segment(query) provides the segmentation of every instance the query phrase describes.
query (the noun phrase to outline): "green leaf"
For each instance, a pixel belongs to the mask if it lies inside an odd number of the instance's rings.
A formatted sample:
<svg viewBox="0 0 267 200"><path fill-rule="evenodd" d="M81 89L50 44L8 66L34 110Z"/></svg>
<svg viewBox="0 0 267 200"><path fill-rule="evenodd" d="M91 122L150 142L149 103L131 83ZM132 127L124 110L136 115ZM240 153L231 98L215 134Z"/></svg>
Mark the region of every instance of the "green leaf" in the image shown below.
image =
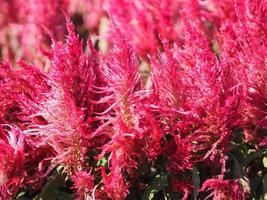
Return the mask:
<svg viewBox="0 0 267 200"><path fill-rule="evenodd" d="M152 200L158 192L159 192L165 188L168 184L169 175L166 173L162 172L162 173L156 175L151 182L151 185L147 188L142 196L142 200Z"/></svg>
<svg viewBox="0 0 267 200"><path fill-rule="evenodd" d="M263 187L263 194L264 200L267 200L267 174L265 174L262 181Z"/></svg>
<svg viewBox="0 0 267 200"><path fill-rule="evenodd" d="M258 150L252 153L245 158L242 163L242 166L246 167L246 166L250 164L250 162L251 162L256 158L260 157L262 154L263 150L261 149Z"/></svg>
<svg viewBox="0 0 267 200"><path fill-rule="evenodd" d="M262 178L263 177L256 176L254 177L250 180L250 186L251 190L249 199L253 199L254 196L257 199L259 199L259 193L261 193L261 191L259 189L261 188Z"/></svg>
<svg viewBox="0 0 267 200"><path fill-rule="evenodd" d="M20 191L16 197L16 199L20 199L24 196L26 195L26 191Z"/></svg>
<svg viewBox="0 0 267 200"><path fill-rule="evenodd" d="M26 191L25 190L18 192L18 193L15 199L18 200L32 200L32 196Z"/></svg>
<svg viewBox="0 0 267 200"><path fill-rule="evenodd" d="M198 170L196 166L194 166L192 170L192 177L194 188L193 192L194 194L194 200L197 200L198 194L199 192L198 191L200 187L200 179Z"/></svg>
<svg viewBox="0 0 267 200"><path fill-rule="evenodd" d="M136 190L132 189L129 191L129 195L128 193L126 200L134 200L138 199L136 195Z"/></svg>
<svg viewBox="0 0 267 200"><path fill-rule="evenodd" d="M108 159L105 157L101 158L99 161L98 159L97 166L102 166L107 167L108 165Z"/></svg>
<svg viewBox="0 0 267 200"><path fill-rule="evenodd" d="M55 195L57 200L73 200L72 196L70 194L63 192L59 191L55 191Z"/></svg>
<svg viewBox="0 0 267 200"><path fill-rule="evenodd" d="M263 160L263 165L266 169L267 167L267 157L264 157Z"/></svg>
<svg viewBox="0 0 267 200"><path fill-rule="evenodd" d="M39 200L72 200L72 197L68 194L59 190L63 189L65 187L65 183L64 179L65 178L58 174L54 176L51 176L43 188L39 195L34 198L34 199Z"/></svg>
<svg viewBox="0 0 267 200"><path fill-rule="evenodd" d="M234 176L237 178L243 178L246 174L247 173L243 170L242 166L233 154L230 154L234 161Z"/></svg>

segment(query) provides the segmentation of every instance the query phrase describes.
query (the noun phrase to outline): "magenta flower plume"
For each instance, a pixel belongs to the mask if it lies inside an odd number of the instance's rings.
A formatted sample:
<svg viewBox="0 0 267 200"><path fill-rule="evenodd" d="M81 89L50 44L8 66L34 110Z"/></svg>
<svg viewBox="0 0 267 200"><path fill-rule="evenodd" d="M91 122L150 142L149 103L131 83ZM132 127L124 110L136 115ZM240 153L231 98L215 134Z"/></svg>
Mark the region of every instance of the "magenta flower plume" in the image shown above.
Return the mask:
<svg viewBox="0 0 267 200"><path fill-rule="evenodd" d="M267 69L267 0L204 0L63 0L59 1L43 0L0 0L0 200L23 199L57 199L61 198L82 200L167 199L200 199L229 200L261 199L266 196L267 140Z"/></svg>
<svg viewBox="0 0 267 200"><path fill-rule="evenodd" d="M24 172L25 157L24 146L24 134L17 128L10 127L10 129L5 136L1 136L0 141L0 157L1 161L0 168L0 179L1 177L0 186L0 199L8 199L15 196L21 186L23 180Z"/></svg>
<svg viewBox="0 0 267 200"><path fill-rule="evenodd" d="M94 178L92 174L81 171L82 172L79 172L75 175L72 177L73 183L74 181L74 185L73 187L76 191L76 199L81 199L79 200L88 199L95 199L97 194L95 193Z"/></svg>
<svg viewBox="0 0 267 200"><path fill-rule="evenodd" d="M69 4L69 0L57 1L44 0L40 1L30 0L23 1L19 0L10 1L0 0L1 10L5 10L4 15L0 18L5 18L4 22L0 24L1 31L0 36L0 45L4 47L0 50L5 57L5 58L15 62L19 58L23 58L28 61L34 62L36 64L44 64L48 60L44 58L40 49L40 45L43 49L47 49L49 45L49 39L43 27L45 27L55 34L56 38L63 41L66 30L64 23L64 16L62 10L67 11Z"/></svg>
<svg viewBox="0 0 267 200"><path fill-rule="evenodd" d="M116 23L135 50L143 59L147 59L147 55L156 53L158 49L161 44L159 38L167 39L173 42L179 42L179 9L184 5L184 1L175 1L171 0L159 1L155 0L135 1L131 1L119 0L112 3L106 3L109 12Z"/></svg>
<svg viewBox="0 0 267 200"><path fill-rule="evenodd" d="M210 195L206 198L213 197L213 199L220 199L225 200L231 198L231 199L242 200L246 199L247 197L246 193L245 193L241 187L238 182L238 180L232 180L214 179L209 179L203 183L201 190L204 191L210 191Z"/></svg>
<svg viewBox="0 0 267 200"><path fill-rule="evenodd" d="M192 159L193 149L193 145L189 142L184 139L183 141L178 135L174 140L175 140L175 144L171 146L172 145L168 145L166 148L167 152L165 152L168 156L167 169L174 173L178 173L183 171L192 169L192 163L193 165Z"/></svg>
<svg viewBox="0 0 267 200"><path fill-rule="evenodd" d="M109 95L106 98L111 106L107 111L114 112L115 118L110 120L108 123L112 123L113 126L107 133L111 139L108 143L104 145L103 154L107 153L111 153L110 158L109 157L111 163L109 175L105 175L105 171L101 172L104 175L103 180L106 189L111 198L122 199L126 198L127 192L127 182L126 184L122 173L125 168L135 168L137 164L135 159L132 157L137 155L134 151L133 146L136 142L135 141L137 136L136 126L138 126L138 118L134 112L139 96L138 89L137 61L134 52L127 42L123 35L119 31L115 24L114 27L117 35L114 39L114 47L109 57L103 61L102 67L103 69L103 74L107 83L105 92Z"/></svg>
<svg viewBox="0 0 267 200"><path fill-rule="evenodd" d="M7 62L3 63L0 63L0 68L1 86L0 93L2 100L0 104L0 123L13 123L20 127L24 129L26 125L25 122L30 120L28 115L33 114L36 110L36 103L41 100L45 98L44 94L49 88L46 82L46 77L37 67L29 65L22 61L19 61L20 69L16 69L12 68L11 64ZM17 76L19 72L20 76Z"/></svg>
<svg viewBox="0 0 267 200"><path fill-rule="evenodd" d="M110 154L109 161L110 159L110 173L103 179L107 191L113 191L110 195L111 198L120 199L124 199L126 196L129 183L126 183L123 174L127 172L130 176L136 170L141 163L155 160L160 151L160 144L161 134L157 123L149 109L149 105L145 95L145 91L142 91L140 79L137 72L137 61L136 56L132 48L128 43L126 39L118 29L116 25L114 25L114 46L108 57L103 60L102 64L103 74L108 86L103 88L107 95L104 99L111 105L106 111L105 113L109 112L115 117L108 117L109 121L106 123L112 125L112 127L107 125L105 132L110 137L110 141L103 146L103 151L101 155Z"/></svg>
<svg viewBox="0 0 267 200"><path fill-rule="evenodd" d="M86 123L90 118L93 108L90 104L90 99L93 99L92 89L95 79L94 71L95 63L89 56L83 53L83 45L75 34L73 25L67 18L67 26L69 34L65 45L54 41L51 54L52 64L52 70L49 74L48 84L52 88L46 94L46 99L40 102L39 103L39 109L35 116L39 116L44 119L45 124L36 124L37 127L32 129L32 133L42 138L42 143L50 145L53 149L55 154L51 159L54 166L62 164L65 170L71 175L77 170L79 171L87 168L86 157L90 143L83 137L88 137L92 130L91 124Z"/></svg>
<svg viewBox="0 0 267 200"><path fill-rule="evenodd" d="M224 23L223 24L221 30L223 35L221 36L223 44L222 45L222 59L229 64L232 65L233 73L236 80L239 80L238 87L235 87L239 92L242 97L242 127L245 131L245 140L248 142L254 142L259 143L263 138L262 132L267 129L265 123L266 119L266 78L262 78L266 75L266 65L264 64L266 59L266 42L264 38L266 37L266 23L265 25L266 17L266 2L262 1L241 2L241 1L234 4L235 8L236 20L232 19Z"/></svg>

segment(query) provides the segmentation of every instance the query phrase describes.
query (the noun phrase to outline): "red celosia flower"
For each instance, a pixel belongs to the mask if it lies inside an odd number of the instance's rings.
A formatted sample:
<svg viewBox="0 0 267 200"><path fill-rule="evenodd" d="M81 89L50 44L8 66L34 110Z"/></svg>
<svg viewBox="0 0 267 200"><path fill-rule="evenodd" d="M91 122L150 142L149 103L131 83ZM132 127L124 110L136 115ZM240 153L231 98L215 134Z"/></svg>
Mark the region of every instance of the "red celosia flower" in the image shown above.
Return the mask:
<svg viewBox="0 0 267 200"><path fill-rule="evenodd" d="M40 1L32 0L24 0L26 1L16 0L12 1L0 0L0 7L2 14L2 9L8 12L5 15L0 17L1 18L6 18L6 22L2 24L0 23L1 32L0 33L0 45L4 49L0 49L5 59L10 59L11 61L15 61L19 58L23 58L32 62L40 64L47 62L40 51L39 45L40 43L43 48L47 48L49 44L49 39L43 27L45 27L54 33L57 39L63 40L66 29L64 23L64 16L62 11L66 11L69 4L69 0L56 1L44 0Z"/></svg>
<svg viewBox="0 0 267 200"><path fill-rule="evenodd" d="M267 34L266 23L266 1L237 1L235 5L235 12L238 20L226 21L223 25L221 30L223 35L221 37L223 44L222 58L236 67L234 71L236 77L240 82L239 91L243 91L242 112L243 129L244 129L246 133L250 133L255 136L253 140L257 142L263 136L258 132L263 132L264 128L266 131L266 77L266 66L265 62L266 58L266 43L265 39ZM252 141L247 136L248 141Z"/></svg>
<svg viewBox="0 0 267 200"><path fill-rule="evenodd" d="M193 150L193 145L189 143L191 142L186 141L186 139L182 139L178 136L174 136L175 138L174 137L175 144L173 145L167 145L165 154L168 159L166 166L167 169L174 173L178 173L183 172L183 171L192 169L193 161L192 162Z"/></svg>
<svg viewBox="0 0 267 200"><path fill-rule="evenodd" d="M150 0L140 1L131 1L120 0L110 3L106 2L107 9L115 22L116 22L138 54L143 58L147 58L148 54L156 53L158 48L160 47L160 43L159 38L161 37L173 41L177 40L179 36L177 29L180 23L177 23L179 6L181 5L182 1L165 0L165 1Z"/></svg>
<svg viewBox="0 0 267 200"><path fill-rule="evenodd" d="M181 200L187 200L191 190L192 190L193 186L186 182L181 180L174 179L173 182L172 181L174 191L177 191L183 193L183 196Z"/></svg>
<svg viewBox="0 0 267 200"><path fill-rule="evenodd" d="M68 19L67 26L69 33L66 41L66 45L54 42L52 48L51 57L53 66L47 81L51 88L51 90L46 93L47 98L38 103L38 111L34 116L40 116L45 120L45 124L37 124L37 127L32 129L31 132L35 135L41 138L44 143L48 143L53 149L55 153L55 158L52 158L54 165L62 164L67 172L72 174L77 170L82 170L87 168L86 158L86 154L88 150L89 142L88 140L84 138L88 134L93 131L91 124L86 123L88 119L90 123L93 108L90 104L90 99L94 100L92 95L92 89L95 79L94 71L95 65L95 59L83 53L83 45L75 34L73 25Z"/></svg>
<svg viewBox="0 0 267 200"><path fill-rule="evenodd" d="M0 199L8 199L15 196L18 191L23 179L24 171L25 158L24 145L24 135L20 130L16 128L10 127L10 129L7 133L6 137L0 138L0 157L1 161L0 168Z"/></svg>
<svg viewBox="0 0 267 200"><path fill-rule="evenodd" d="M97 198L94 196L96 195L95 190L96 189L94 185L94 178L92 174L82 171L79 172L73 176L72 177L72 181L74 182L74 186L73 187L76 191L77 199L83 200L84 199L93 199Z"/></svg>
<svg viewBox="0 0 267 200"><path fill-rule="evenodd" d="M137 137L143 137L139 135L141 130L135 130L138 128L139 120L138 116L134 112L139 97L138 90L137 61L134 52L116 27L115 28L116 32L115 43L113 50L107 60L103 64L103 74L107 83L107 87L105 91L108 95L106 98L111 106L107 111L115 112L115 119L110 118L108 124L112 123L113 127L111 130L107 129L109 137L111 138L110 142L104 145L103 156L107 153L111 153L110 158L111 164L109 177L105 175L104 171L102 173L104 177L103 181L106 189L111 198L120 199L126 198L128 185L125 181L123 175L123 170L132 169L137 167L136 157L138 154L134 152L137 146Z"/></svg>
<svg viewBox="0 0 267 200"><path fill-rule="evenodd" d="M109 113L111 116L107 117L106 127L104 131L110 138L110 141L103 146L103 151L100 155L110 154L110 173L106 177L104 182L106 190L111 192L110 197L117 199L124 199L126 196L129 183L126 183L124 176L125 172L131 176L138 167L143 163L149 162L156 159L160 151L160 140L162 136L156 121L153 115L149 110L148 100L146 100L145 92L140 88L140 80L137 71L137 62L135 54L133 50L129 45L125 37L121 34L115 24L114 27L114 46L108 57L102 61L103 74L108 85L103 90L108 95L103 98L110 106L105 113Z"/></svg>
<svg viewBox="0 0 267 200"><path fill-rule="evenodd" d="M48 91L48 86L45 81L45 76L37 67L29 65L21 61L18 64L22 67L19 69L13 69L10 63L0 63L0 77L1 81L0 95L2 100L0 104L0 123L14 123L22 128L26 125L22 123L29 120L29 115L34 113L36 110L36 103L41 100L45 98L44 92ZM20 74L20 76L17 75Z"/></svg>
<svg viewBox="0 0 267 200"><path fill-rule="evenodd" d="M108 175L106 174L105 169L100 170L102 171L101 175L102 177L102 181L104 185L104 189L106 193L107 193L109 198L114 199L118 199L118 200L122 199L126 199L128 193L129 183L125 181L125 179L122 173L122 169L116 162L117 160L116 155L113 155L112 159L113 165L110 169L111 171Z"/></svg>
<svg viewBox="0 0 267 200"><path fill-rule="evenodd" d="M205 181L202 186L201 191L209 191L211 192L209 196L207 198L213 197L214 200L216 199L227 200L230 198L230 199L241 200L245 200L247 197L246 193L244 192L239 183L238 180L232 180L214 179L209 179Z"/></svg>
<svg viewBox="0 0 267 200"><path fill-rule="evenodd" d="M195 186L202 185L200 197L208 192L212 193L206 198L221 199L245 199L247 195L244 186L232 166L238 167L238 159L232 164L231 154L245 157L255 150L261 154L263 146L267 145L266 94L266 68L267 4L266 0L229 0L222 2L211 0L204 1L194 0L186 1L160 0L118 0L110 2L103 0L65 0L58 2L46 0L16 0L10 1L0 0L0 57L13 60L20 56L36 64L30 65L23 61L18 61L18 69L7 62L0 63L0 157L0 199L14 198L20 189L31 188L34 192L41 189L51 171L57 166L61 166L64 174L74 184L70 188L77 199L127 199L129 194L138 197L156 189L158 197L166 196L170 192L178 192L184 200L197 194ZM97 52L89 39L87 48L75 33L74 26L67 16L67 25L63 24L63 12L79 15L88 27L90 33L97 33L100 20L104 14L103 9L107 9L113 24L109 37L110 48L106 55ZM151 85L144 87L138 72L139 59L151 62ZM263 168L261 162L243 160L242 166L250 173ZM158 178L157 173L166 172L171 175L168 180ZM50 41L40 24L45 26L52 39L52 48L48 48ZM195 174L189 175L192 168L199 169L200 178ZM66 26L68 33L65 43L62 41ZM223 177L232 177L231 181Z"/></svg>

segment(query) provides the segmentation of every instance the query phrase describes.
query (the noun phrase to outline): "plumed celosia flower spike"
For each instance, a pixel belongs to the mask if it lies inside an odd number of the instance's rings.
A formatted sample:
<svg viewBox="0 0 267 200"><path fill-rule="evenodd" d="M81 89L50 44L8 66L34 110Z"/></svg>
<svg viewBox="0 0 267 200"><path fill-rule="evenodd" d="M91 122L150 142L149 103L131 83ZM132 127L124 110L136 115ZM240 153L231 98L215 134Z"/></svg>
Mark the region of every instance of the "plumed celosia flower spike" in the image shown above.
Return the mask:
<svg viewBox="0 0 267 200"><path fill-rule="evenodd" d="M169 143L165 148L166 149L164 153L168 158L168 160L166 166L168 170L174 174L180 173L181 172L185 172L183 171L188 170L192 169L193 162L192 157L193 159L193 146L190 142L192 141L187 141L187 139L181 139L181 137L179 136L173 136L175 137L173 143Z"/></svg>
<svg viewBox="0 0 267 200"><path fill-rule="evenodd" d="M178 127L180 133L187 136L190 131L190 126L196 118L194 115L195 113L190 111L188 99L191 99L193 95L192 91L196 88L192 87L191 79L187 72L181 67L179 58L180 50L176 47L171 48L167 41L163 41L164 52L159 55L158 58L153 57L151 58L152 68L153 92L152 99L157 111L158 111L160 119L164 121L163 124L161 121L161 126L165 132L172 134L176 134Z"/></svg>
<svg viewBox="0 0 267 200"><path fill-rule="evenodd" d="M181 12L185 29L185 46L180 49L173 48L174 53L171 53L170 48L165 45L165 51L161 59L163 64L158 66L154 64L153 74L154 80L158 81L156 91L162 92L161 98L166 102L165 105L169 105L169 112L161 112L162 126L169 133L180 139L176 140L177 151L172 154L166 153L167 159L169 156L169 163L167 167L172 166L172 171L177 172L181 171L181 166L184 169L190 169L195 160L202 159L209 159L219 161L222 165L221 173L225 172L224 166L226 161L225 153L229 151L229 142L234 129L238 126L239 112L239 97L233 88L239 83L232 80L234 79L231 66L219 62L214 54L211 50L208 42L201 32L198 30L198 26L193 21L185 19L188 11ZM179 141L183 141L185 136L189 136L184 141L191 141L187 145L183 146ZM205 152L205 154L191 155L198 151ZM177 165L177 162L184 162L185 165ZM166 146L173 145L167 141ZM171 159L175 157L180 159ZM161 109L165 106L161 105ZM186 142L181 143L186 145ZM198 145L192 145L193 143Z"/></svg>
<svg viewBox="0 0 267 200"><path fill-rule="evenodd" d="M80 42L74 31L74 26L67 17L67 27L69 34L66 40L66 45L59 43L54 43L52 47L52 67L51 76L54 82L62 87L62 89L69 93L73 98L77 107L83 108L88 102L88 98L90 98L91 91L95 80L94 70L96 63L96 58L91 57L83 53L83 41Z"/></svg>
<svg viewBox="0 0 267 200"><path fill-rule="evenodd" d="M76 171L87 169L86 155L88 151L89 141L84 138L85 136L89 139L90 135L93 130L92 123L86 123L92 121L93 107L89 101L94 100L92 92L92 88L95 81L94 71L96 59L92 59L87 55L83 53L83 44L79 41L79 37L74 32L74 26L67 17L67 26L69 33L67 37L66 44L59 43L53 41L51 57L52 63L52 71L48 74L49 78L48 82L51 88L52 89L46 93L47 97L44 101L39 102L39 110L35 115L44 119L46 123L37 124L37 129L28 130L35 134L52 147L55 153L54 158L52 158L52 162L53 166L58 165L62 165L68 174L72 175Z"/></svg>
<svg viewBox="0 0 267 200"><path fill-rule="evenodd" d="M82 128L83 123L84 115L75 105L72 97L64 92L64 90L57 88L56 90L52 90L48 97L47 101L41 102L42 106L37 114L37 115L42 117L46 122L44 125L40 124L37 129L30 130L34 133L44 142L50 145L55 153L55 156L52 161L53 166L61 164L67 172L67 173L72 174L76 170L81 170L86 167L86 156L87 148L88 144L82 139L82 135L85 135ZM40 143L41 146L45 143Z"/></svg>
<svg viewBox="0 0 267 200"><path fill-rule="evenodd" d="M0 109L1 110L0 121L1 124L5 124L16 125L22 129L26 129L29 125L31 121L38 122L42 122L43 120L37 117L33 118L29 116L36 113L35 112L39 110L37 105L46 98L44 93L48 91L49 87L46 83L46 77L37 67L29 65L21 61L20 60L19 64L21 68L17 69L13 68L9 63L4 63L0 64L0 74L1 83L0 92L1 96ZM41 160L49 156L46 154L42 154L40 150L37 146L41 139L39 138L28 136L25 149L27 152L25 160L26 169L27 173L27 177L24 177L24 183L34 187L34 184L41 185L40 176L44 174L46 169L38 170L38 164L44 161ZM6 130L2 130L0 136L1 139L5 138ZM17 183L14 183L20 179L15 178L11 185ZM40 174L38 175L33 171L36 171ZM31 146L31 150L29 150L28 146ZM46 149L46 153L51 152ZM15 131L17 129L11 129Z"/></svg>
<svg viewBox="0 0 267 200"><path fill-rule="evenodd" d="M238 116L233 113L237 112L238 107L238 95L231 92L231 88L236 86L232 79L231 66L222 66L223 63L219 63L215 55L210 49L206 40L194 27L191 21L185 21L186 35L186 46L184 50L185 54L191 58L189 62L193 62L188 69L188 73L192 78L193 84L192 88L195 88L194 92L195 92L193 100L198 103L194 105L194 102L191 102L192 107L200 107L204 108L205 112L210 114L198 113L203 117L203 121L205 125L203 131L208 132L213 137L218 137L226 141L227 136L232 132L232 128L236 126Z"/></svg>
<svg viewBox="0 0 267 200"><path fill-rule="evenodd" d="M131 43L135 48L136 52L143 57L146 58L148 52L154 52L157 47L157 39L152 31L155 29L152 16L149 13L148 9L139 1L131 1L119 0L115 2L107 4L108 6L108 10L116 23L117 23L121 30L125 30L124 34L126 35L130 34L128 39L132 42ZM140 42L143 42L142 46Z"/></svg>
<svg viewBox="0 0 267 200"><path fill-rule="evenodd" d="M95 92L94 86L101 86L103 79L100 74L98 53L96 51L93 47L90 38L88 41L89 51L90 49L89 55L84 53L83 52L83 41L80 41L79 37L74 32L75 27L67 16L67 27L69 34L66 40L66 44L56 43L54 42L52 50L52 68L50 75L54 84L62 89L67 97L69 94L71 99L72 98L76 107L81 110L84 116L83 120L86 121L91 122L95 119L91 119L93 118L95 109L102 110L96 105L90 102L97 100L98 96Z"/></svg>
<svg viewBox="0 0 267 200"><path fill-rule="evenodd" d="M194 107L190 107L191 100L195 98L194 95L198 94L196 90L196 86L193 84L191 74L182 65L184 53L177 46L171 47L168 41L163 41L164 51L157 57L159 58L152 57L151 61L152 65L152 69L153 91L153 100L157 106L159 112L161 117L165 122L161 126L165 127L167 132L173 134L178 127L179 126L179 132L187 135L190 131L189 124L192 124L194 120L197 120L197 114ZM179 120L181 123L180 125L176 124ZM187 125L185 124L190 123Z"/></svg>
<svg viewBox="0 0 267 200"><path fill-rule="evenodd" d="M195 85L200 84L198 89L204 90L203 93L207 92L208 95L210 91L205 91L205 89L211 88L215 81L218 74L217 63L216 56L211 50L208 42L204 35L198 30L198 26L195 22L191 20L187 20L186 16L188 11L184 10L181 14L183 17L183 23L185 30L185 45L184 52L179 56L185 56L180 58L182 62L182 67L189 71L190 75L194 76L196 78L202 79L203 83L194 82ZM210 85L203 85L208 83Z"/></svg>
<svg viewBox="0 0 267 200"><path fill-rule="evenodd" d="M178 40L179 35L177 30L179 25L177 22L178 16L179 15L178 11L180 7L184 2L180 1L167 0L161 1L154 0L134 1L117 0L117 1L110 3L106 2L108 8L107 9L120 28L129 40L129 41L136 51L139 56L146 59L148 54L152 54L157 52L161 45L159 38L164 38L169 40L174 41Z"/></svg>
<svg viewBox="0 0 267 200"><path fill-rule="evenodd" d="M158 59L153 57L151 58L152 68L152 77L154 86L156 91L157 91L158 97L157 97L160 102L164 102L163 104L178 108L180 105L182 100L180 98L184 97L181 94L183 89L181 83L182 71L176 59L174 54L171 50L169 45L166 40L165 42L164 40L164 50L165 52L160 55Z"/></svg>
<svg viewBox="0 0 267 200"><path fill-rule="evenodd" d="M102 67L102 71L108 85L107 92L111 92L110 98L112 98L111 102L116 104L116 108L119 109L123 119L126 124L134 123L129 120L134 120L132 116L133 114L132 108L133 110L132 104L136 103L137 94L137 90L139 79L137 71L138 68L137 61L134 50L130 47L124 36L118 29L118 27L114 24L114 35L113 33L114 38L113 43L114 46L108 57L103 61Z"/></svg>
<svg viewBox="0 0 267 200"><path fill-rule="evenodd" d="M76 191L75 199L80 200L89 199L87 200L102 199L99 193L96 189L97 186L94 185L94 176L90 173L88 173L84 171L81 171L72 176L72 180L74 184L73 189L77 190Z"/></svg>
<svg viewBox="0 0 267 200"><path fill-rule="evenodd" d="M266 59L267 55L266 48L266 36L267 32L266 23L266 1L238 1L235 5L235 11L238 21L229 21L224 23L221 29L223 41L222 48L222 59L227 60L235 65L237 78L242 86L243 92L243 114L242 118L244 123L242 128L245 129L246 140L249 141L253 140L257 142L262 138L261 133L264 128L266 131Z"/></svg>
<svg viewBox="0 0 267 200"><path fill-rule="evenodd" d="M210 195L205 199L209 199L211 197L215 200L219 199L222 200L234 199L235 200L243 200L247 199L247 195L243 190L238 180L233 180L215 179L209 179L205 181L202 186L201 191L209 191L210 193Z"/></svg>
<svg viewBox="0 0 267 200"><path fill-rule="evenodd" d="M123 170L126 168L135 168L137 165L134 155L138 155L134 151L135 138L137 137L137 132L135 129L139 122L138 116L133 112L138 101L137 90L138 77L137 74L137 61L133 49L130 47L125 38L120 32L114 23L114 46L108 57L103 59L102 66L101 65L103 74L107 83L106 91L108 103L111 107L106 110L108 111L115 112L115 119L111 118L108 123L112 123L113 127L110 131L106 132L112 140L103 146L103 156L107 153L111 153L110 158L110 171L109 175L106 175L105 171L102 171L103 177L103 181L105 189L108 193L109 197L113 199L125 199L128 192L123 174Z"/></svg>
<svg viewBox="0 0 267 200"><path fill-rule="evenodd" d="M198 27L194 21L185 19L188 11L184 10L181 14L183 18L184 31L185 37L185 46L181 49L177 51L176 56L184 75L182 77L184 87L192 91L185 96L190 95L188 105L192 110L197 109L205 104L209 106L213 105L207 100L211 100L218 94L218 89L216 84L217 78L219 72L218 69L217 60L215 54L211 50L209 46L208 42L203 34L197 29Z"/></svg>
<svg viewBox="0 0 267 200"><path fill-rule="evenodd" d="M245 108L245 115L244 121L246 124L246 131L251 133L256 136L254 140L258 143L260 143L264 135L263 135L267 128L266 108L267 102L267 70L266 66L267 50L267 43L266 39L267 33L267 17L266 13L267 9L267 2L263 0L259 1L247 1L243 8L237 7L240 12L237 11L238 17L246 23L239 22L237 25L240 31L236 33L238 38L238 44L241 48L239 52L239 61L246 71L247 77L248 79L246 83L247 90Z"/></svg>
<svg viewBox="0 0 267 200"><path fill-rule="evenodd" d="M103 146L103 151L100 155L110 154L109 161L109 167L110 171L107 176L103 170L104 177L103 179L104 187L109 193L110 198L115 199L124 199L127 193L129 184L124 177L125 173L129 175L130 180L134 179L133 173L142 163L149 162L156 159L160 151L160 140L162 136L156 121L153 115L149 109L148 101L144 92L140 86L140 79L137 70L137 60L134 51L124 36L114 24L114 46L107 58L103 58L102 64L101 68L107 85L103 90L106 94L102 101L106 101L110 106L102 116L105 117L105 113L110 113L107 124L113 125L111 127L107 127L104 132L110 137L110 141Z"/></svg>
<svg viewBox="0 0 267 200"><path fill-rule="evenodd" d="M0 43L3 49L0 50L5 58L15 62L18 58L22 58L35 63L42 64L47 61L43 56L43 55L39 48L39 43L44 48L48 48L49 44L49 39L46 33L43 28L44 27L52 31L59 40L63 40L66 30L64 23L64 16L62 10L66 11L69 4L68 0L57 1L43 0L39 1L33 0L27 0L23 1L19 0L9 1L1 0L0 4L4 6L8 10L7 15L3 16L3 18L7 18L7 22L1 27L0 38Z"/></svg>
<svg viewBox="0 0 267 200"><path fill-rule="evenodd" d="M38 103L46 98L44 93L48 91L49 87L46 83L46 77L37 67L29 65L21 61L19 62L20 68L18 69L13 68L9 63L4 63L0 64L1 89L0 90L1 97L0 110L1 110L0 121L1 124L9 124L18 126L22 129L26 129L29 125L31 121L40 121L40 119L30 117L30 115L35 113L38 109ZM39 149L34 145L37 143L33 143L31 151L25 150L27 151L25 165L28 164L26 170L29 176L24 177L24 182L32 186L33 179L38 179L34 181L39 183L40 177L33 177L32 168L36 169L38 172L38 162L35 161L42 158L37 156L40 155ZM32 143L31 139L40 141L39 137L35 139L28 137L27 143ZM38 159L29 161L29 157L33 156L32 153L35 153L34 157ZM6 134L6 131L3 131L3 134ZM11 185L16 183L14 181ZM11 129L15 131L17 129ZM41 157L45 159L45 156ZM30 161L32 163L28 165ZM2 135L0 138L3 139ZM19 134L16 135L19 137Z"/></svg>
<svg viewBox="0 0 267 200"><path fill-rule="evenodd" d="M1 78L0 86L1 84L0 93L1 97L0 110L0 119L1 123L15 123L19 126L24 126L22 123L30 119L26 116L35 112L37 102L45 98L44 93L48 90L48 86L45 81L46 80L45 76L37 67L29 65L21 61L17 64L19 64L21 68L15 69L8 63L0 63L0 80Z"/></svg>
<svg viewBox="0 0 267 200"><path fill-rule="evenodd" d="M21 186L23 178L24 172L25 156L24 149L24 136L22 132L18 128L10 127L10 130L8 130L6 136L3 136L3 138L0 138L0 157L1 161L0 166L0 199L8 199L15 196Z"/></svg>

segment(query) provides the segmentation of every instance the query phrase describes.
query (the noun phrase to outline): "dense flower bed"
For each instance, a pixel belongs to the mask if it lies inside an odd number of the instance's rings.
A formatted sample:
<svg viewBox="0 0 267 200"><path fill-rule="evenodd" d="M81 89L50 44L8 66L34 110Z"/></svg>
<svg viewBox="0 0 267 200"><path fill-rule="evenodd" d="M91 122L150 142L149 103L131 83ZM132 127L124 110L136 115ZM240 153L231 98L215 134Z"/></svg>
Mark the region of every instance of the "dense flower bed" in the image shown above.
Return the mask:
<svg viewBox="0 0 267 200"><path fill-rule="evenodd" d="M267 9L267 0L205 0L63 0L59 1L47 0L0 0L0 191L0 200L19 199L38 199L49 200L58 199L107 200L140 199L145 200L206 199L224 200L263 199L267 196Z"/></svg>

